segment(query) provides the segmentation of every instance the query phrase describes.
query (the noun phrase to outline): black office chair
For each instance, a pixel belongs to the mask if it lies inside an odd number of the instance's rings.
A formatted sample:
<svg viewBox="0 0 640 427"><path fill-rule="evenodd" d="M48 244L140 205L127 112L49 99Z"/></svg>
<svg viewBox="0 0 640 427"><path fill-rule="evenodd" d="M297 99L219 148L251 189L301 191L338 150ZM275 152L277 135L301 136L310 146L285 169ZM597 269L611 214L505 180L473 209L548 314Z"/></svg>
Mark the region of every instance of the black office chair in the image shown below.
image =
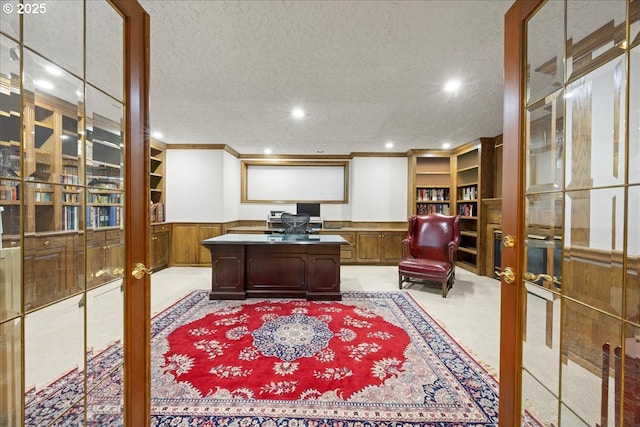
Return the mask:
<svg viewBox="0 0 640 427"><path fill-rule="evenodd" d="M310 215L305 213L300 214L282 213L281 215L281 219L285 234L305 234L308 230L309 225L310 221Z"/></svg>

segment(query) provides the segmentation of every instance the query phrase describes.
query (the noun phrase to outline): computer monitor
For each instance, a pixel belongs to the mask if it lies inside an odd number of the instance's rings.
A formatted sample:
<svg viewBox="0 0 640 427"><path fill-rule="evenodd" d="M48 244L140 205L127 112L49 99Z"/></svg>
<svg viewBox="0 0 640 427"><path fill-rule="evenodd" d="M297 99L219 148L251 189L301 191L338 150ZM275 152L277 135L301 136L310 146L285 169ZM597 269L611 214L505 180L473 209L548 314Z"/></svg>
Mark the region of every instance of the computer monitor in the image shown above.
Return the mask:
<svg viewBox="0 0 640 427"><path fill-rule="evenodd" d="M320 217L320 203L297 203L296 206L296 210L297 214L306 213L307 213L312 217Z"/></svg>

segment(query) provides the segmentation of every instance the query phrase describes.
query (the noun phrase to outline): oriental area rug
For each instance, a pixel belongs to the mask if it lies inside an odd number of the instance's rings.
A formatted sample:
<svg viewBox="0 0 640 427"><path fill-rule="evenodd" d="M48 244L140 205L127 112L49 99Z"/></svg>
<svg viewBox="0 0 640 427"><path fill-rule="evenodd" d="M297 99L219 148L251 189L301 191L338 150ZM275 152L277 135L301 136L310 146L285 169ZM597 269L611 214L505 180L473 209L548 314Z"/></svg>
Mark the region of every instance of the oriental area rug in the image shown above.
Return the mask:
<svg viewBox="0 0 640 427"><path fill-rule="evenodd" d="M287 299L257 299L241 301L209 301L207 291L195 291L153 320L152 331L152 426L159 426L425 426L498 426L498 382L475 360L405 292L345 293L341 302L317 302ZM524 425L539 425L534 419L528 419Z"/></svg>
<svg viewBox="0 0 640 427"><path fill-rule="evenodd" d="M409 426L434 427L486 427L498 425L498 382L405 292L345 292L340 302L320 302L290 299L252 299L241 301L209 301L207 290L193 292L153 318L151 328L152 426L212 427L216 426L323 427ZM94 426L121 425L122 386L121 369L112 369L122 361L121 344L115 345L90 357L92 366L104 366L105 374L100 380L100 392L90 397L87 411ZM41 391L27 417L28 425L48 425L47 419L55 414L56 398L66 400L73 391L71 379L82 373L74 373L53 383L49 390ZM71 410L63 418L66 425L82 415ZM542 425L527 414L523 423L526 427Z"/></svg>

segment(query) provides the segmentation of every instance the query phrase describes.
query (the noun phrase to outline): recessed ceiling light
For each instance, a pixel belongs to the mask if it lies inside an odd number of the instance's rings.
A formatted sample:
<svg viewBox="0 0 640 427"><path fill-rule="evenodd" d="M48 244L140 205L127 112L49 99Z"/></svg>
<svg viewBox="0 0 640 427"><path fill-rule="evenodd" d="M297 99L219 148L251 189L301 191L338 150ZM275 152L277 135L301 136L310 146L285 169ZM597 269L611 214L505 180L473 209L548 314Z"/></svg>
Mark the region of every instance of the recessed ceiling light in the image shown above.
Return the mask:
<svg viewBox="0 0 640 427"><path fill-rule="evenodd" d="M36 86L42 89L46 89L50 90L54 88L54 85L51 83L47 81L43 80L35 80L34 82L35 86Z"/></svg>
<svg viewBox="0 0 640 427"><path fill-rule="evenodd" d="M294 108L291 113L292 117L296 118L297 119L301 119L305 117L305 111L301 108Z"/></svg>
<svg viewBox="0 0 640 427"><path fill-rule="evenodd" d="M394 147L394 143L390 141L386 143L385 146L388 149L390 149Z"/></svg>
<svg viewBox="0 0 640 427"><path fill-rule="evenodd" d="M446 91L450 92L454 92L458 90L461 86L461 82L458 80L450 80L445 84L444 89Z"/></svg>
<svg viewBox="0 0 640 427"><path fill-rule="evenodd" d="M272 149L270 148L265 148L264 150L264 154L268 154L267 155L272 153Z"/></svg>
<svg viewBox="0 0 640 427"><path fill-rule="evenodd" d="M152 136L157 139L161 139L163 136L164 135L160 132L158 131L154 131L156 132L153 132Z"/></svg>
<svg viewBox="0 0 640 427"><path fill-rule="evenodd" d="M451 147L451 144L447 142L446 142L442 144L442 148L445 149L447 149Z"/></svg>
<svg viewBox="0 0 640 427"><path fill-rule="evenodd" d="M55 76L59 76L62 75L62 71L57 67L50 65L49 65L45 67L45 68L47 72Z"/></svg>
<svg viewBox="0 0 640 427"><path fill-rule="evenodd" d="M566 92L563 96L564 100L565 99L573 97L573 93L571 92Z"/></svg>

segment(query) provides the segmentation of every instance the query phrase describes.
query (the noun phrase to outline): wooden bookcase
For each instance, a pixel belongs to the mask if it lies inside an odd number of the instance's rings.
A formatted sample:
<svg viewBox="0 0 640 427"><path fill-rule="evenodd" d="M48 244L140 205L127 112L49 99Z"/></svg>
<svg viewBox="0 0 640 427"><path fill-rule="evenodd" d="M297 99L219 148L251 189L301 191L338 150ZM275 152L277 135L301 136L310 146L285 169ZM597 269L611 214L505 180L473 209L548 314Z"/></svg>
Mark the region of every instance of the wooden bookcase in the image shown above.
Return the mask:
<svg viewBox="0 0 640 427"><path fill-rule="evenodd" d="M410 188L409 198L411 205L409 210L411 214L419 214L421 215L433 212L441 213L449 215L452 211L451 198L451 157L449 153L417 153L411 157L414 172L412 176L413 180L413 184Z"/></svg>
<svg viewBox="0 0 640 427"><path fill-rule="evenodd" d="M477 274L485 274L486 239L485 234L485 222L482 200L494 197L501 179L496 173L497 163L496 158L497 152L496 141L501 140L501 136L493 138L483 138L460 147L454 150L456 170L455 178L456 212L461 216L461 243L457 255L457 261L458 265Z"/></svg>
<svg viewBox="0 0 640 427"><path fill-rule="evenodd" d="M114 279L107 276L96 277L95 272L106 267L115 267L122 263L124 251L122 230L123 188L122 160L123 156L122 119L110 119L82 104L57 97L40 90L25 90L20 98L20 83L16 76L1 75L0 81L0 203L2 209L3 247L18 247L24 245L23 267L24 307L29 310L63 299L84 289L86 280L90 287ZM111 249L107 254L103 249L107 247Z"/></svg>
<svg viewBox="0 0 640 427"><path fill-rule="evenodd" d="M479 231L478 220L480 216L480 172L480 146L475 144L470 148L465 146L455 152L455 183L456 211L460 216L461 241L457 255L457 264L476 273L478 272L478 253Z"/></svg>
<svg viewBox="0 0 640 427"><path fill-rule="evenodd" d="M150 223L164 222L165 218L164 213L165 199L164 195L165 181L164 177L165 171L165 162L166 144L156 140L151 140L150 147L150 194L149 198L150 202Z"/></svg>
<svg viewBox="0 0 640 427"><path fill-rule="evenodd" d="M452 150L414 150L409 157L410 180L409 191L409 213L419 215L436 212L452 215L457 214L461 215L461 244L457 253L457 265L478 274L484 273L484 252L482 199L495 197L500 190L500 175L497 171L496 155L501 155L496 147L501 147L501 137L481 138Z"/></svg>

